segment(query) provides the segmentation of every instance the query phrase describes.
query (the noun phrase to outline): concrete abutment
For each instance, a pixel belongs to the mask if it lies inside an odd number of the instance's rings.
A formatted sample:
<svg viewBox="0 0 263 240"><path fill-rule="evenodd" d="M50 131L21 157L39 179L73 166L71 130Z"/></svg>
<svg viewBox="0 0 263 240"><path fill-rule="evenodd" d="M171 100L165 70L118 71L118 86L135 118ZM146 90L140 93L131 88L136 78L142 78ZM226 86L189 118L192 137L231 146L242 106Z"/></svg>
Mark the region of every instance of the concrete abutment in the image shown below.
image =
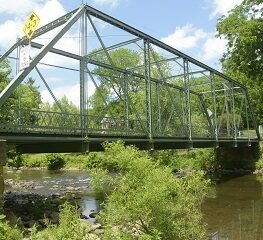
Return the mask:
<svg viewBox="0 0 263 240"><path fill-rule="evenodd" d="M248 146L233 147L232 145L223 147L220 147L216 148L215 152L216 158L219 164L221 169L227 170L240 169L248 170L252 170L255 168L255 164L259 159L261 156L261 143L251 143L251 146L246 145Z"/></svg>

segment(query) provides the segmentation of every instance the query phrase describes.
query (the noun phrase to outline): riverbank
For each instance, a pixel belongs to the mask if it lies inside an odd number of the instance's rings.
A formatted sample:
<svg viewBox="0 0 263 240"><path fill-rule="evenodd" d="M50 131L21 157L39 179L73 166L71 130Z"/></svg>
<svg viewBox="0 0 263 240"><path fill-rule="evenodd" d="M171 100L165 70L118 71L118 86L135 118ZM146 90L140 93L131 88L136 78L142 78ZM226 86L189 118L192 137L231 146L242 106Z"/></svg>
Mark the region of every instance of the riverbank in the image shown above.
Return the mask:
<svg viewBox="0 0 263 240"><path fill-rule="evenodd" d="M118 218L124 218L121 222L126 221L126 228L130 229L130 222L126 217L131 215L123 214L122 209L130 205L129 210L134 207L133 214L138 212L138 216L140 216L139 211L144 211L149 208L155 213L156 209L150 206L157 206L155 198L159 197L158 203L160 207L156 213L152 215L149 219L156 218L156 223L158 223L164 214L167 223L167 215L164 206L170 206L175 215L177 210L171 206L176 203L170 197L166 196L168 190L171 191L172 196L180 196L173 192L177 189L181 189L179 193L185 192L188 203L197 197L194 195L204 190L204 186L202 182L206 181L203 173L197 172L200 170L207 173L227 173L244 174L252 171L252 169L247 170L243 169L222 170L222 167L215 160L213 151L209 149L194 150L188 151L161 151L152 153L144 152L139 152L132 148L126 149L121 145L115 145L104 153L94 153L86 155L76 155L81 164L85 163L86 168L95 169L101 168L110 171L122 173L116 180L110 176L104 175L105 172L96 172L97 176L94 180L102 190L109 186L114 187L118 192L111 193L107 198L112 200L106 204L106 211L101 215L104 219L105 226L116 226L119 222ZM29 209L29 212L25 211L21 212L22 225L27 229L35 225L40 229L46 228L43 222L43 215L47 218L50 223L58 224L59 207L66 199L81 208L80 200L89 194L90 180L91 178L87 171L74 171L75 177L71 178L72 171L56 170L58 171L47 171L44 164L47 155L42 154L37 156L38 160L34 160L42 165L40 170L29 170L27 166L23 166L18 171L7 169L6 186L8 188L5 194L5 198L10 205L6 205L4 209L11 210L20 205L19 209ZM66 162L71 163L75 158L75 154L60 154L58 158L53 154L52 159L64 159L65 163L62 169L68 169ZM96 208L90 208L89 213L79 215L78 218L84 221L90 221L96 214ZM35 211L29 208L34 205L38 206L37 209L45 205L49 206L36 218L31 213ZM192 184L192 176L195 184L196 191L188 191L186 181ZM22 162L33 162L32 158L37 155L25 155ZM185 200L176 202L180 211L184 211L185 207L183 207ZM5 212L8 218L18 219L13 212L20 212L15 210L10 213ZM199 200L193 200L193 208L197 207L203 197L201 196ZM147 200L138 205L136 202L147 197ZM166 230L157 224L156 226L162 231ZM163 193L158 190L168 188ZM111 214L117 210L119 211L117 215ZM138 184L134 193L134 184ZM140 227L136 225L139 231L137 234L141 231ZM145 171L145 168L151 169L151 171ZM176 186L171 189L171 183ZM151 176L155 171L156 177ZM175 181L174 175L179 176ZM167 178L171 182L169 185L167 182ZM121 178L122 174L128 177ZM137 225L137 216L134 220ZM7 177L13 173L13 177ZM132 195L129 198L127 192ZM118 231L122 231L121 225ZM145 194L146 190L150 194ZM165 172L166 177L162 176ZM22 178L26 176L27 180ZM53 179L57 177L57 181ZM192 231L192 226L189 225ZM133 198L135 202L131 201ZM143 189L143 191L137 189Z"/></svg>
<svg viewBox="0 0 263 240"><path fill-rule="evenodd" d="M252 172L263 173L263 160L261 151L258 154L258 158L250 161L243 161L239 165L237 161L229 161L229 159L217 159L216 153L215 149L190 149L186 150L169 150L155 151L150 153L148 152L144 152L153 162L157 162L161 165L170 167L175 172L185 171L188 172L190 171L201 170L208 173L219 172ZM112 171L116 171L115 167L106 159L103 152L93 152L86 154L25 154L21 155L11 154L8 160L8 166L17 169L51 169L74 170L88 170L96 168L106 168Z"/></svg>
<svg viewBox="0 0 263 240"><path fill-rule="evenodd" d="M46 229L47 224L58 225L60 221L59 215L61 211L60 206L67 202L77 207L79 213L78 217L92 232L101 233L103 230L100 224L96 222L95 217L99 208L100 200L94 195L90 189L90 178L87 171L50 171L43 169L22 169L17 171L13 169L5 168L4 174L6 179L5 180L4 207L4 214L11 225L16 225L24 231L24 236L26 236L31 230L34 225L38 231ZM98 235L95 239L99 239Z"/></svg>

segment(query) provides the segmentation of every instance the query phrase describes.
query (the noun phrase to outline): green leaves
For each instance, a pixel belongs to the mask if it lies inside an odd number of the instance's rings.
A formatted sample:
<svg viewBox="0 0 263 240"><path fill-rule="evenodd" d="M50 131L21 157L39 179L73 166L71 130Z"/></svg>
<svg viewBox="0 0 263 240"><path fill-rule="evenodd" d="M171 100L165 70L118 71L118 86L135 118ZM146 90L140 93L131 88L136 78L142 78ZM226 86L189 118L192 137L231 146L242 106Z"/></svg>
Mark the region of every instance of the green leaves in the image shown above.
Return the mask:
<svg viewBox="0 0 263 240"><path fill-rule="evenodd" d="M248 89L253 101L255 107L255 111L259 121L263 123L263 110L262 106L263 86L262 78L263 72L263 25L262 12L263 8L259 4L263 2L260 0L245 0L241 5L232 10L229 16L225 16L219 20L218 25L217 23L218 36L226 38L228 41L227 51L222 60L223 64L223 67L227 74L244 84Z"/></svg>
<svg viewBox="0 0 263 240"><path fill-rule="evenodd" d="M113 162L118 170L118 175L116 178L106 177L107 172L99 172L99 178L101 182L97 181L102 187L106 183L107 187L112 182L112 189L111 193L104 203L103 209L99 216L99 220L102 221L106 229L104 239L145 239L178 239L182 240L187 239L205 239L205 227L201 222L202 217L198 209L199 204L205 195L208 184L203 178L203 173L192 174L180 179L175 177L172 173L172 169L154 163L146 153L138 151L136 148L130 146L126 147L120 142L115 143L107 143L104 145L105 149L105 158Z"/></svg>

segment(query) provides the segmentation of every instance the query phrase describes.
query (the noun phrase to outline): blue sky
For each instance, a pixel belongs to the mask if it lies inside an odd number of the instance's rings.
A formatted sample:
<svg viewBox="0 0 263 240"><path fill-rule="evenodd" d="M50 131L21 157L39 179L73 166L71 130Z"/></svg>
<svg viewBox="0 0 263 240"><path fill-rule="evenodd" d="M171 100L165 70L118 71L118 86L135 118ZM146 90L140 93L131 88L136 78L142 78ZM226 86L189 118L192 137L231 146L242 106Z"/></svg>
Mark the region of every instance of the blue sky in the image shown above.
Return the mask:
<svg viewBox="0 0 263 240"><path fill-rule="evenodd" d="M90 0L84 2L146 33L211 66L220 70L220 65L219 60L225 50L226 40L215 38L217 19L241 2L243 0L164 0L160 1L146 0ZM21 0L0 0L0 55L16 40L16 36L23 36L22 30L23 24L29 14L33 10L40 16L42 25L69 11L78 7L82 1L80 0ZM78 83L68 81L64 75L64 82L58 72L45 67L45 76L54 92L59 98L66 94L70 100L77 104L78 100L74 93L79 88ZM72 31L69 36L62 44L66 49L76 44L74 38L77 32ZM72 65L72 64L50 57L45 60L50 63ZM41 93L45 101L52 101L47 91L40 85Z"/></svg>

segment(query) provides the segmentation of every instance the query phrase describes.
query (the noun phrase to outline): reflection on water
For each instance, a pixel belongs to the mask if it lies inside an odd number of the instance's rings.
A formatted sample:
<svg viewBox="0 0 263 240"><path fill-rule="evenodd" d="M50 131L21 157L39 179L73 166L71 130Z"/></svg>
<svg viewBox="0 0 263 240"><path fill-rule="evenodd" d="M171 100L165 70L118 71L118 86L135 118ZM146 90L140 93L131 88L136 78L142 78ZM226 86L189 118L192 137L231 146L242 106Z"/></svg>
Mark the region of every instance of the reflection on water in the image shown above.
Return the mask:
<svg viewBox="0 0 263 240"><path fill-rule="evenodd" d="M212 189L210 196L206 199L202 205L202 210L204 217L204 219L208 226L208 232L211 240L263 240L263 199L262 195L263 177L251 174L240 177L234 177L218 184ZM41 170L25 170L18 172L7 170L4 174L5 178L18 178L22 180L32 180L43 186L43 188L30 189L24 190L28 192L44 194L53 194L52 186L57 185L69 187L81 187L89 185L90 179L88 172L69 171L53 172ZM88 186L80 199L80 205L82 206L83 214L87 216L94 211L97 212L100 207L100 202L96 196L91 195ZM0 194L3 190L0 178Z"/></svg>
<svg viewBox="0 0 263 240"><path fill-rule="evenodd" d="M258 176L251 174L240 177L237 177L219 184L213 189L214 191L209 198L206 199L202 205L202 210L205 221L208 225L208 231L211 237L210 239L217 240L263 240L263 203L262 194L263 176Z"/></svg>

